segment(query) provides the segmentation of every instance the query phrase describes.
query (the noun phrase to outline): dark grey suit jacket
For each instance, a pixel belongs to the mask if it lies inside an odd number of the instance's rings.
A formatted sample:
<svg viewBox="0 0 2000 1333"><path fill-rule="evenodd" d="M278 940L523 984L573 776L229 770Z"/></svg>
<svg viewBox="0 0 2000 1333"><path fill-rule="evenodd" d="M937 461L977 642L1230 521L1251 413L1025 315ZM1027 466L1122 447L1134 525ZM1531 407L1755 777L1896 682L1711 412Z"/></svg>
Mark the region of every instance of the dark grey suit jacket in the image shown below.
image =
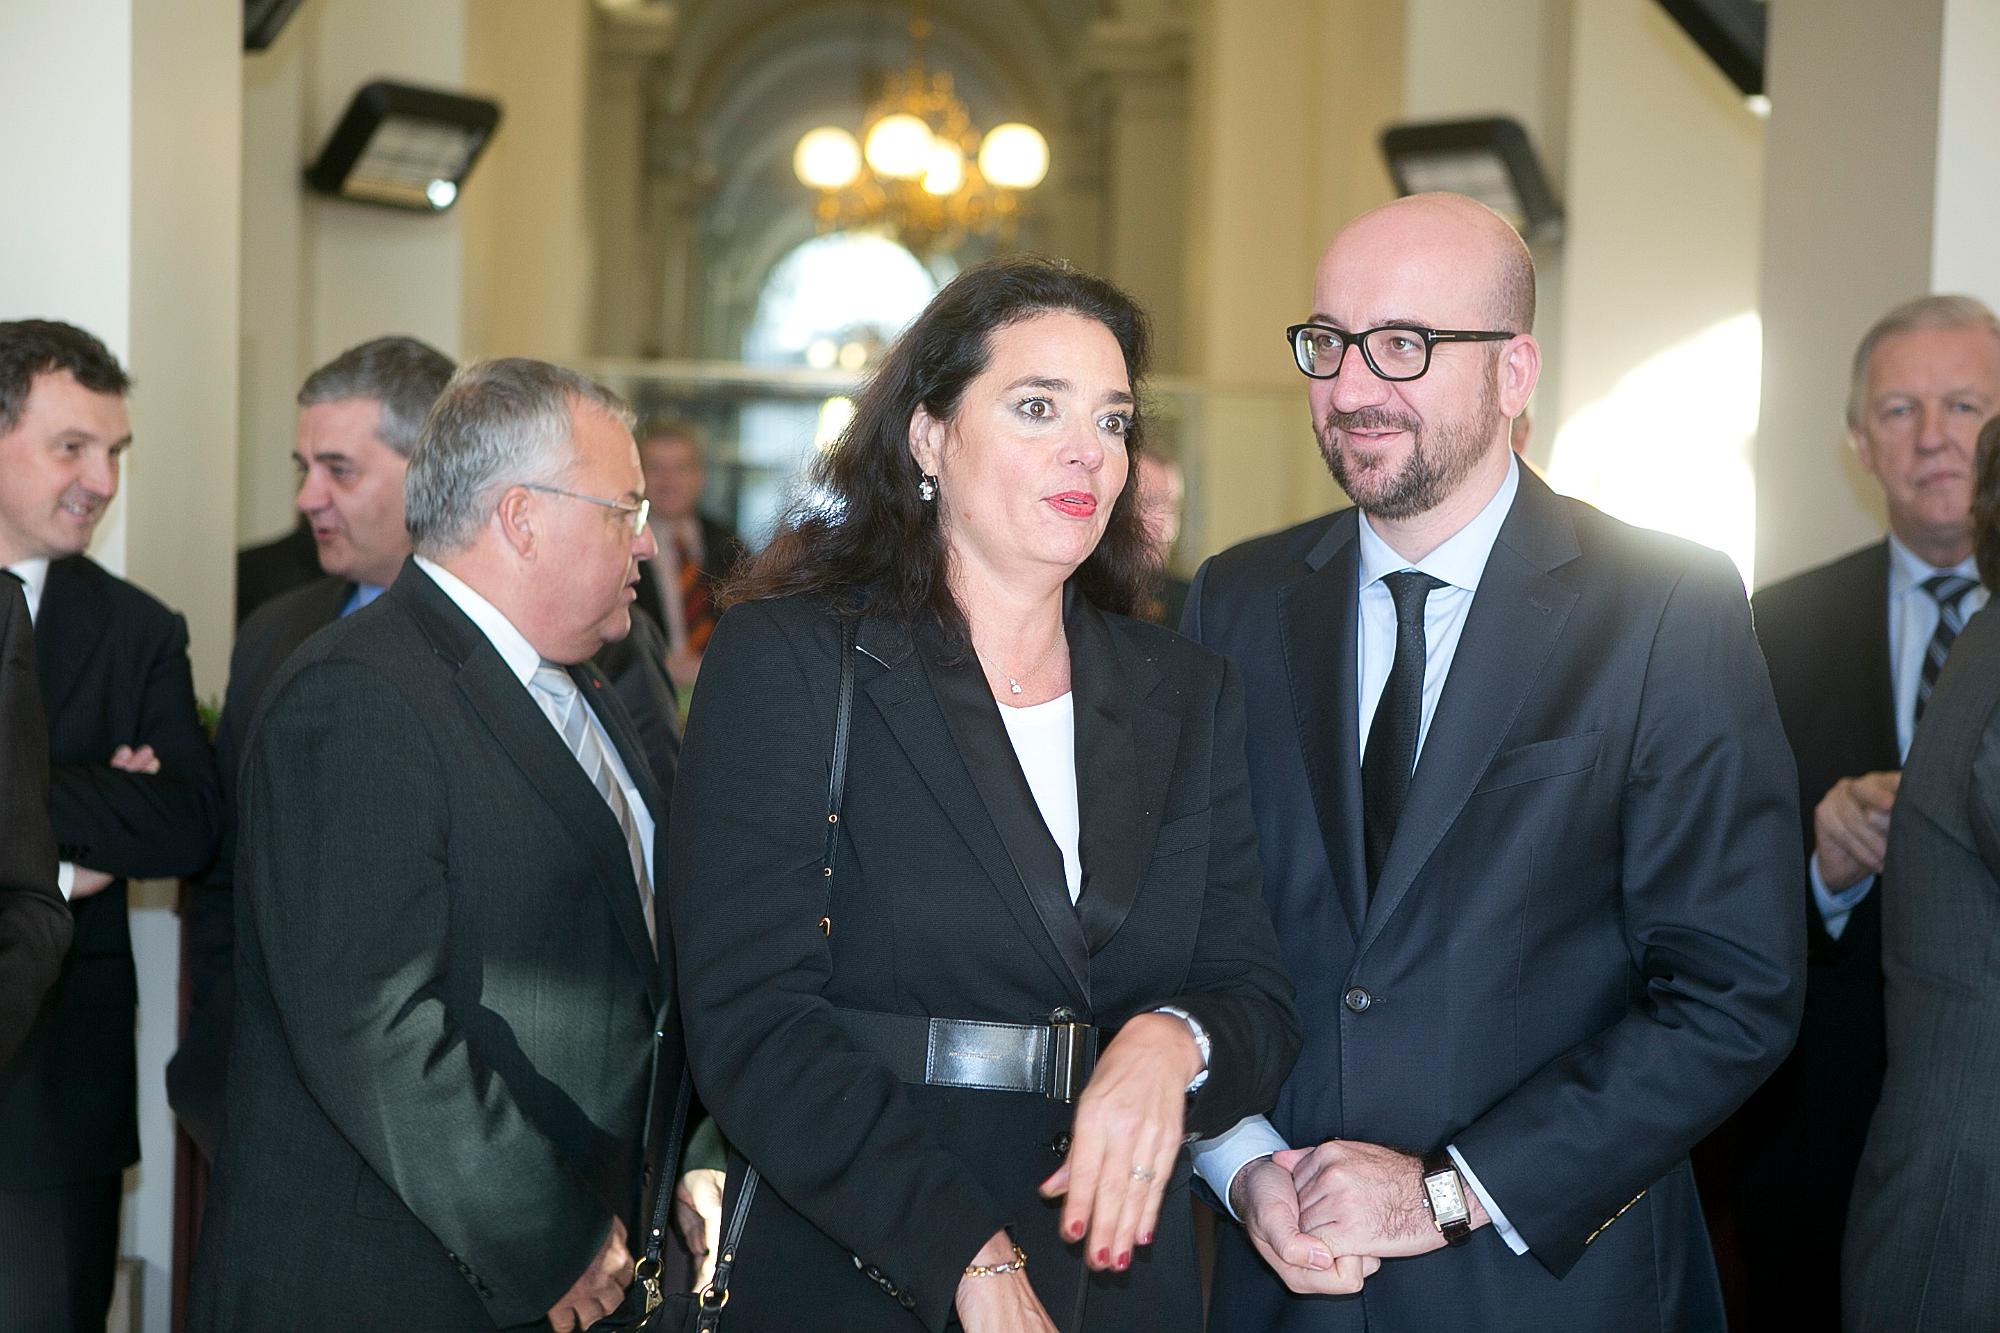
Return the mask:
<svg viewBox="0 0 2000 1333"><path fill-rule="evenodd" d="M48 990L55 980L72 932L71 916L56 885L57 858L50 812L47 733L41 705L31 623L22 590L14 580L0 576L0 1076L24 1040Z"/></svg>
<svg viewBox="0 0 2000 1333"><path fill-rule="evenodd" d="M165 1071L169 1103L205 1156L216 1158L225 1120L224 1090L234 997L232 966L234 943L233 881L238 841L237 799L240 770L252 728L270 684L289 657L316 633L336 621L357 585L339 576L325 576L280 594L256 609L241 627L231 656L229 680L216 737L216 762L222 785L225 815L222 844L214 865L192 886L184 908L185 952L192 1000L181 1044ZM594 659L630 715L661 795L661 810L668 808L678 752L678 707L664 669L665 641L655 623L635 615L629 636L604 648Z"/></svg>
<svg viewBox="0 0 2000 1333"><path fill-rule="evenodd" d="M654 958L622 833L605 802L491 642L412 563L380 601L316 635L275 676L241 764L235 905L236 993L224 1135L196 1265L191 1323L195 1329L481 1329L535 1323L583 1270L617 1215L633 1230L642 1180L640 1149L658 1031L673 1034L671 972ZM663 830L665 816L634 730L600 673L586 666L572 672ZM671 1088L680 1068L676 1049L661 1076Z"/></svg>
<svg viewBox="0 0 2000 1333"><path fill-rule="evenodd" d="M1967 622L1936 684L1905 765L1891 825L1882 908L1888 1066L1854 1185L1842 1263L1844 1322L1849 1329L1902 1329L1938 1333L1990 1329L2000 1314L2000 612L1986 608Z"/></svg>
<svg viewBox="0 0 2000 1333"><path fill-rule="evenodd" d="M1721 1324L1720 1293L1686 1154L1778 1064L1796 1032L1805 947L1797 896L1797 810L1792 767L1736 570L1720 554L1617 522L1523 474L1471 606L1376 892L1366 890L1357 732L1358 513L1351 509L1230 550L1203 567L1190 594L1186 630L1236 661L1246 680L1249 760L1265 889L1305 1026L1306 1044L1270 1118L1293 1145L1346 1137L1422 1152L1455 1144L1531 1249L1517 1257L1489 1227L1460 1246L1385 1264L1357 1298L1293 1299L1233 1226L1220 1236L1211 1328L1236 1331L1456 1328L1703 1329Z"/></svg>

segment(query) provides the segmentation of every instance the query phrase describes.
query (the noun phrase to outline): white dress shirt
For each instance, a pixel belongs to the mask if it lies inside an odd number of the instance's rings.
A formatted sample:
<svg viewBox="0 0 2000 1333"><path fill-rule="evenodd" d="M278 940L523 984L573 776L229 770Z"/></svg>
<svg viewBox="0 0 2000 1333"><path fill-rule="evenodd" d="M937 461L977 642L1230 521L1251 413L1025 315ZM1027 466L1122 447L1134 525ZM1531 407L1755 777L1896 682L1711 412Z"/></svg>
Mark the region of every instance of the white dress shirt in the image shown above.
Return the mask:
<svg viewBox="0 0 2000 1333"><path fill-rule="evenodd" d="M1073 693L1067 692L1052 700L1027 707L999 706L1000 715L1042 819L1061 852L1070 900L1074 905L1080 897L1083 876L1080 858L1080 815L1076 772Z"/></svg>
<svg viewBox="0 0 2000 1333"><path fill-rule="evenodd" d="M22 583L31 625L36 621L49 570L50 559L43 557L24 560L7 566L8 571L18 577ZM63 898L69 901L73 892L77 866L71 861L59 861L58 866L57 885Z"/></svg>
<svg viewBox="0 0 2000 1333"><path fill-rule="evenodd" d="M1915 704L1924 658L1941 616L1941 605L1922 588L1923 583L1939 574L1957 574L1974 580L1975 586L1958 601L1965 620L1987 603L1989 591L1978 583L1978 571L1971 557L1950 568L1931 567L1891 534L1889 544L1888 631L1892 687L1900 757L1907 757L1915 728ZM1816 851L1808 864L1814 900L1830 937L1840 937L1853 911L1874 887L1877 877L1867 876L1838 892L1824 884Z"/></svg>
<svg viewBox="0 0 2000 1333"><path fill-rule="evenodd" d="M1418 562L1404 560L1376 533L1364 515L1359 524L1359 633L1356 644L1359 717L1358 748L1352 758L1358 775L1373 717L1393 665L1397 637L1394 600L1382 580L1386 575L1411 568L1431 576L1446 585L1432 590L1425 602L1426 658L1417 751L1419 758L1483 571L1518 490L1518 463L1510 459L1508 471L1492 498L1466 525ZM1228 1192L1237 1173L1250 1162L1289 1147L1264 1116L1249 1117L1221 1135L1193 1145L1194 1168L1233 1212ZM1516 1254L1525 1254L1528 1248L1453 1144L1447 1149L1465 1180L1485 1208L1498 1233Z"/></svg>
<svg viewBox="0 0 2000 1333"><path fill-rule="evenodd" d="M443 567L425 557L417 556L414 563L457 605L489 641L561 740L561 721L551 713L542 693L528 685L544 660L507 617L487 599ZM650 883L659 883L654 862L655 822L599 717L586 704L587 724L594 730L638 829Z"/></svg>

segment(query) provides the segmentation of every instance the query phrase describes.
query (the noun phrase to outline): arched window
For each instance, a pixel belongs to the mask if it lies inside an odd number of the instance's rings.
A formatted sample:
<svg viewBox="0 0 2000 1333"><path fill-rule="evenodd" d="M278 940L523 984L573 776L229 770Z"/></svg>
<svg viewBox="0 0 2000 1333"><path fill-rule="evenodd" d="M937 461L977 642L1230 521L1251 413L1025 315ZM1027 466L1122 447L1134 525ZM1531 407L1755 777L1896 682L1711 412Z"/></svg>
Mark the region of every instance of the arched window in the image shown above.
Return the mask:
<svg viewBox="0 0 2000 1333"><path fill-rule="evenodd" d="M879 353L936 293L941 280L908 250L887 237L865 232L835 232L800 243L774 266L759 295L755 314L743 340L742 359L758 365L802 365L858 371L873 363Z"/></svg>

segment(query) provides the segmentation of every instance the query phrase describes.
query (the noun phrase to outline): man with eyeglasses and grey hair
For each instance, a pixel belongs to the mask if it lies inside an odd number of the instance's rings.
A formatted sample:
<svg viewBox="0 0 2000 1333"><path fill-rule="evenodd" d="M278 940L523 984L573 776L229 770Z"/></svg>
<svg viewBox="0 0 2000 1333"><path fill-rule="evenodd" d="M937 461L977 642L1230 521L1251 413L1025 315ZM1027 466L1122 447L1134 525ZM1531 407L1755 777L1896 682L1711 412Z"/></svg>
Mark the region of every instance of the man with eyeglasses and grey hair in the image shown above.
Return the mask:
<svg viewBox="0 0 2000 1333"><path fill-rule="evenodd" d="M277 671L242 759L236 896L237 994L226 1126L197 1258L191 1324L198 1329L492 1328L547 1320L559 1332L587 1326L620 1305L630 1280L649 1091L678 1078L678 1049L656 1050L656 1032L672 1034L670 949L653 910L666 810L627 712L589 658L628 633L638 562L654 554L629 408L611 391L545 362L500 359L461 369L432 408L409 464L404 503L414 554L375 604L316 635Z"/></svg>
<svg viewBox="0 0 2000 1333"><path fill-rule="evenodd" d="M1882 947L1882 868L1902 764L1935 680L1962 625L1988 600L1974 563L1974 449L1981 425L2000 408L2000 324L1985 304L1967 295L1928 295L1888 310L1862 337L1852 360L1845 428L1856 461L1881 489L1889 529L1884 539L1761 590L1754 600L1756 625L1798 771L1803 842L1794 882L1809 937L1805 1012L1796 1050L1718 1141L1744 1251L1749 1324L1833 1328L1839 1324L1840 1259L1849 1195L1886 1066Z"/></svg>
<svg viewBox="0 0 2000 1333"><path fill-rule="evenodd" d="M1796 1028L1803 952L1788 846L1796 820L1790 764L1737 571L1722 554L1627 526L1553 491L1514 459L1508 432L1538 380L1532 258L1505 220L1463 196L1426 193L1383 206L1342 229L1318 266L1310 318L1286 332L1323 457L1355 506L1218 554L1196 574L1182 629L1230 658L1244 674L1251 795L1267 898L1306 1032L1302 1051L1272 1110L1194 1148L1195 1169L1243 1226L1220 1230L1210 1325L1221 1333L1333 1333L1451 1328L1719 1329L1722 1299L1687 1152L1783 1058ZM1362 1255L1360 1291L1336 1259Z"/></svg>

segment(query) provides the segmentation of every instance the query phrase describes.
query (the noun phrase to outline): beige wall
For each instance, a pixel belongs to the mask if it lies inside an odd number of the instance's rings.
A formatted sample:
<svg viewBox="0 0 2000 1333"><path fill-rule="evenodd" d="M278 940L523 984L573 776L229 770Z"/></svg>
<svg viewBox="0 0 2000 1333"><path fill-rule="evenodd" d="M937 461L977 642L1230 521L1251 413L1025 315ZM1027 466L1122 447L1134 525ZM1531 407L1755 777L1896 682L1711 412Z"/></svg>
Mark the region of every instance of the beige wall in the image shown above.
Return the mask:
<svg viewBox="0 0 2000 1333"><path fill-rule="evenodd" d="M573 363L588 351L594 243L588 210L589 186L585 171L591 19L589 0L479 0L466 13L465 83L500 98L504 117L460 206L462 233L462 348L467 357L516 354Z"/></svg>
<svg viewBox="0 0 2000 1333"><path fill-rule="evenodd" d="M1556 487L1636 523L1679 533L1731 553L1747 577L1753 557L1754 499L1750 468L1757 399L1757 328L1764 128L1737 91L1651 0L1592 0L1576 5L1570 36L1568 149L1563 169L1567 224L1561 255L1560 338L1544 349L1559 375L1559 396L1542 400L1536 433L1553 436L1548 472Z"/></svg>

